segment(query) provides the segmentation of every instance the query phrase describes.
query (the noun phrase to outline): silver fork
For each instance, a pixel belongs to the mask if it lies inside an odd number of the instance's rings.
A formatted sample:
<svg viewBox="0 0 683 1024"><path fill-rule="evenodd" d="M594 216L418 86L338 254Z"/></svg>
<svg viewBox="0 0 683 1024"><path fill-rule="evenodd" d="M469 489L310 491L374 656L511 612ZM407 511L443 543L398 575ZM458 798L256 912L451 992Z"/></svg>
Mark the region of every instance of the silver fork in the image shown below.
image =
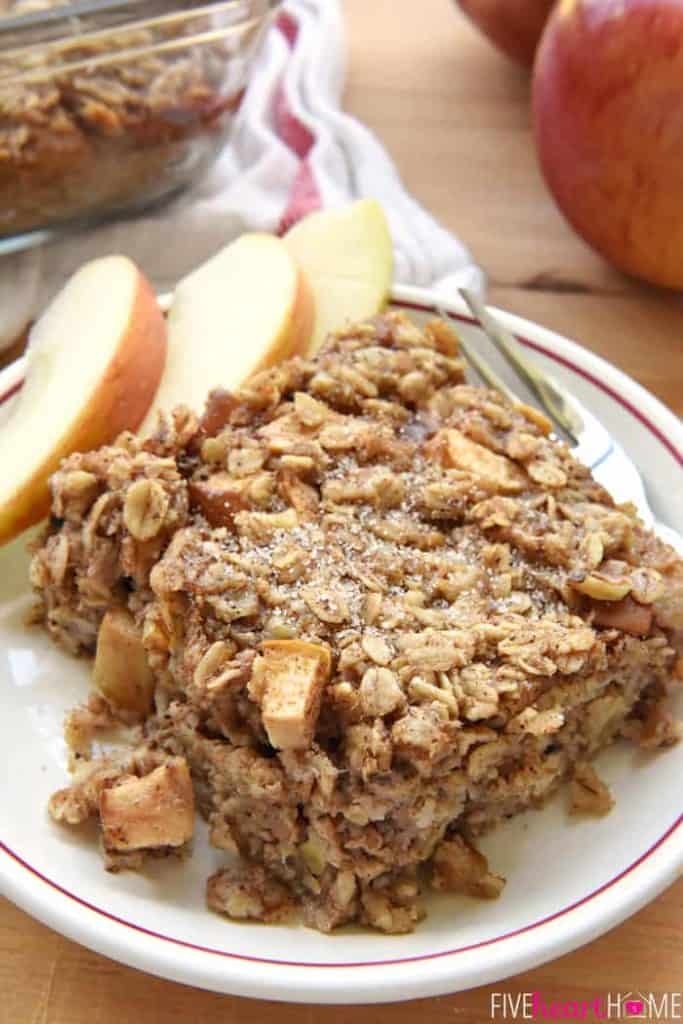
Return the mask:
<svg viewBox="0 0 683 1024"><path fill-rule="evenodd" d="M590 469L597 480L602 483L618 503L629 501L635 505L644 524L655 530L661 538L683 553L683 537L670 527L656 519L649 504L641 475L629 456L603 425L580 401L570 394L554 379L528 358L511 332L490 312L477 294L462 287L459 292L478 324L506 362L531 391L555 427L558 435L569 443L575 457ZM471 343L458 332L461 350L469 364L486 384L505 396L515 405L521 399L486 361ZM451 315L440 309L443 319L452 320Z"/></svg>

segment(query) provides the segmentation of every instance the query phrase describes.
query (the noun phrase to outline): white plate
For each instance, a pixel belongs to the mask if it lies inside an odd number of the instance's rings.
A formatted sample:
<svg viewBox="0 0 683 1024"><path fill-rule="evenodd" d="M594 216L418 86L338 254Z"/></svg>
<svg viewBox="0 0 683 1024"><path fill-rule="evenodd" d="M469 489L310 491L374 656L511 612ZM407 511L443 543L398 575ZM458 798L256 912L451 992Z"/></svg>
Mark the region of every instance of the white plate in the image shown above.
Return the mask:
<svg viewBox="0 0 683 1024"><path fill-rule="evenodd" d="M516 817L482 843L494 869L506 875L509 881L499 901L483 902L449 897L431 901L428 917L411 936L392 936L347 929L328 937L302 927L237 924L207 912L203 902L204 880L219 856L200 835L193 858L185 864L157 863L144 875L104 873L93 836L59 828L48 822L45 807L50 792L67 780L61 726L64 711L87 694L87 663L69 658L51 645L41 631L24 628L21 618L29 603L23 542L0 552L0 684L3 693L0 736L6 766L0 781L0 880L4 893L22 908L64 934L116 960L171 979L222 992L289 1001L352 1003L397 1000L445 993L499 980L564 953L610 929L673 882L683 863L680 780L683 775L683 745L648 757L623 744L599 758L600 773L608 780L618 801L612 813L600 821L568 821L563 793L541 811ZM640 466L656 516L683 532L683 503L674 496L682 477L683 427L654 397L612 366L568 340L519 318L504 314L504 321L523 338L535 357L598 415ZM393 293L397 301L427 312L434 299L423 290L402 288ZM456 301L447 308L462 316L464 309Z"/></svg>

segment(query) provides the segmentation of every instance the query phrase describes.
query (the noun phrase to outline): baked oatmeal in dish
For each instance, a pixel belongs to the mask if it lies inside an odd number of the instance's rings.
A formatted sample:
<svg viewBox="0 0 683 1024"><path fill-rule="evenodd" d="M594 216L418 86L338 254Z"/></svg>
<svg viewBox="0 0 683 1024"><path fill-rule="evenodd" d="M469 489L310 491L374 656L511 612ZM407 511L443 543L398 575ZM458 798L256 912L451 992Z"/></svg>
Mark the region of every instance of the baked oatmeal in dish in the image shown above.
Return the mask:
<svg viewBox="0 0 683 1024"><path fill-rule="evenodd" d="M220 44L201 43L211 23L207 15L166 23L155 8L145 18L131 10L130 22L113 31L103 13L102 25L80 29L76 11L58 39L36 34L0 36L0 236L27 232L71 221L135 209L179 191L205 169L221 147L232 116L240 104L244 81L231 81L227 73L228 55ZM16 0L0 6L0 32L6 16L26 15L67 6L67 0Z"/></svg>
<svg viewBox="0 0 683 1024"><path fill-rule="evenodd" d="M455 335L440 321L418 328L401 314L391 313L333 335L314 361L292 360L253 378L237 395L214 391L201 418L177 408L147 441L125 434L111 447L69 457L52 480L52 520L32 561L31 578L40 600L39 617L56 641L75 653L93 654L96 693L65 722L74 767L73 783L50 800L52 818L72 825L99 816L105 864L113 870L185 848L192 836L194 801L209 823L211 844L225 852L225 866L207 881L208 906L235 919L281 920L299 908L307 924L325 931L355 920L387 932L409 932L421 918L420 892L428 887L491 898L505 883L475 847L476 836L503 819L539 803L566 778L573 811L607 812L612 797L589 763L595 753L620 736L650 748L674 743L680 731L665 709L666 690L683 677L683 562L641 524L631 507L618 507L564 445L552 439L542 414L466 382ZM100 731L123 719L136 740L128 753L97 757L92 746Z"/></svg>

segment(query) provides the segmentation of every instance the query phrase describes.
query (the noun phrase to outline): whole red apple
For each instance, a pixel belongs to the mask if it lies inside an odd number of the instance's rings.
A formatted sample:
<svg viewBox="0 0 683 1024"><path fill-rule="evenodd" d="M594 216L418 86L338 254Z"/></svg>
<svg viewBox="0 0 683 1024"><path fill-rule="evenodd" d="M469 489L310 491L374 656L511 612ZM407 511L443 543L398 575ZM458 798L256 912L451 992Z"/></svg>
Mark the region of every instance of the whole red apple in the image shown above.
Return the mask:
<svg viewBox="0 0 683 1024"><path fill-rule="evenodd" d="M541 166L549 186L565 216L584 239L620 269L658 285L683 289L683 4L678 0L560 0L544 30L534 67L532 95L534 130Z"/></svg>
<svg viewBox="0 0 683 1024"><path fill-rule="evenodd" d="M461 9L494 44L507 55L520 63L531 67L540 37L555 0L457 0Z"/></svg>

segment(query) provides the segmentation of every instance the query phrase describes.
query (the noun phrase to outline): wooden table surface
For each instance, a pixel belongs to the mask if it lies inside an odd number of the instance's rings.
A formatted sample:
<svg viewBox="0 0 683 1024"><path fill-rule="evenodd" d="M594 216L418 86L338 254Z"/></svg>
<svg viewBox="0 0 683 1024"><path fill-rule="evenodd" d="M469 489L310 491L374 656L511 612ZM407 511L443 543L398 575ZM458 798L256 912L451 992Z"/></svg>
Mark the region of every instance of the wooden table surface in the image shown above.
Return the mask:
<svg viewBox="0 0 683 1024"><path fill-rule="evenodd" d="M539 177L529 129L528 77L496 54L456 12L448 0L345 0L349 31L350 56L347 106L384 139L410 189L436 216L464 239L488 274L493 302L561 331L612 360L676 410L683 413L683 300L679 297L642 286L612 271L571 232L556 210ZM152 1024L192 1021L250 1024L311 1024L325 1011L220 996L173 984L127 969L63 939L5 902L0 905L0 1020L5 1024ZM683 976L683 879L647 908L607 935L578 951L495 987L513 993L538 990L552 999L587 999L608 991L649 990L660 993L680 989ZM376 1024L390 1013L395 1024L421 1019L426 1024L477 1024L490 1019L490 989L483 988L452 996L386 1007L345 1008L334 1011L334 1019L355 1024Z"/></svg>

